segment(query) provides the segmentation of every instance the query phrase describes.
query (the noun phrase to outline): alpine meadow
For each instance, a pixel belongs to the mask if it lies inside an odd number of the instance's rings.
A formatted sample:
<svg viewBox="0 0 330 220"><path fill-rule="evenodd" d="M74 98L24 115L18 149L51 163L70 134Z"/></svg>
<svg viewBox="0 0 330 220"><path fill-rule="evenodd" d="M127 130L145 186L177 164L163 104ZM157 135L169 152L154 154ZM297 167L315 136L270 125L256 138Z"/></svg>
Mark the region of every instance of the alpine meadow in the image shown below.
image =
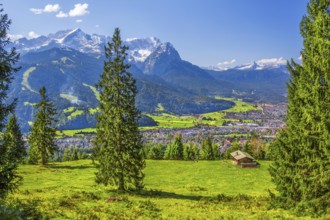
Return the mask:
<svg viewBox="0 0 330 220"><path fill-rule="evenodd" d="M227 1L223 0L189 1L97 1L87 0L74 3L60 0L46 4L41 1L2 0L0 9L0 220L33 219L268 219L330 219L330 0Z"/></svg>

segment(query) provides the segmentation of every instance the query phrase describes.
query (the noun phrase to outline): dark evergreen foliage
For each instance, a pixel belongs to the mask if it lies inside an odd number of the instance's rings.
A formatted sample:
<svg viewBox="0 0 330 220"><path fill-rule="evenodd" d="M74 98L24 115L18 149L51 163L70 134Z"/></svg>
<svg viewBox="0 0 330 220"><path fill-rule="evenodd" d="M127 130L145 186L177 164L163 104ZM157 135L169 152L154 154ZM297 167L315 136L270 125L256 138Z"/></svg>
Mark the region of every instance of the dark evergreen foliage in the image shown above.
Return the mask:
<svg viewBox="0 0 330 220"><path fill-rule="evenodd" d="M12 192L17 189L22 179L16 172L19 163L21 162L25 155L25 151L24 144L22 137L15 115L13 115L9 120L8 124L5 131L3 135L3 141L0 146L0 200L4 198L10 192Z"/></svg>
<svg viewBox="0 0 330 220"><path fill-rule="evenodd" d="M272 158L274 161L270 169L270 173L278 191L278 195L271 193L274 205L279 205L286 208L293 208L300 213L315 215L327 212L330 206L330 103L330 17L329 12L330 4L329 0L311 0L308 6L308 15L303 17L301 24L301 33L304 39L304 48L301 53L302 57L302 66L292 61L288 64L288 68L291 74L292 79L288 85L288 107L286 128L281 131L271 148Z"/></svg>
<svg viewBox="0 0 330 220"><path fill-rule="evenodd" d="M7 14L3 14L3 9L0 9L0 131L5 127L5 119L8 115L14 109L15 101L9 104L5 104L8 97L7 91L9 90L9 85L13 79L12 74L18 71L20 68L15 66L19 59L19 55L13 47L8 51L5 47L11 42L7 35L7 32L12 21L9 19Z"/></svg>
<svg viewBox="0 0 330 220"><path fill-rule="evenodd" d="M183 155L183 159L186 160L197 160L199 155L199 149L197 145L198 144L196 144L192 142L189 143L184 145Z"/></svg>
<svg viewBox="0 0 330 220"><path fill-rule="evenodd" d="M143 161L141 135L138 126L138 120L141 114L135 106L135 99L137 92L135 81L129 71L130 66L126 64L127 52L127 47L122 45L120 31L117 27L112 38L112 42L108 42L105 48L106 61L104 63L104 71L101 75L101 79L98 83L97 86L100 91L100 112L97 116L97 126L96 138L94 144L93 160L98 170L96 174L96 182L106 185L110 184L118 187L118 190L126 190L132 188L139 189L143 188L143 182L144 174L142 171L145 166L145 161Z"/></svg>
<svg viewBox="0 0 330 220"><path fill-rule="evenodd" d="M47 164L50 156L52 156L57 149L55 142L54 142L56 134L56 128L54 127L56 111L54 106L52 102L47 98L46 93L46 88L42 87L39 92L42 100L35 105L38 111L36 112L35 117L36 118L31 128L29 137L28 142L30 146L29 155L29 162L33 164L37 164L41 160L42 165Z"/></svg>
<svg viewBox="0 0 330 220"><path fill-rule="evenodd" d="M15 115L12 115L9 120L4 133L4 145L5 143L7 149L10 149L13 155L12 154L13 157L11 161L14 161L21 162L26 155L26 151L24 146L24 142L22 136L22 134Z"/></svg>
<svg viewBox="0 0 330 220"><path fill-rule="evenodd" d="M16 173L18 163L21 159L23 154L21 150L22 144L19 128L15 117L14 116L10 119L4 134L2 136L2 133L6 123L5 119L7 118L10 112L13 112L15 104L15 100L8 104L8 95L9 85L13 79L12 74L18 71L20 68L15 66L19 59L19 55L13 47L9 50L4 48L11 42L7 34L11 21L8 17L8 15L3 13L2 7L0 10L0 200L4 199L8 193L14 191L18 186L21 179Z"/></svg>
<svg viewBox="0 0 330 220"><path fill-rule="evenodd" d="M173 143L169 144L165 150L164 159L177 160L182 160L183 158L184 148L182 140L182 136L181 134L177 134L174 139Z"/></svg>
<svg viewBox="0 0 330 220"><path fill-rule="evenodd" d="M164 155L164 149L163 144L159 143L154 145L149 149L149 151L147 157L149 159L158 160L163 159Z"/></svg>
<svg viewBox="0 0 330 220"><path fill-rule="evenodd" d="M213 146L211 145L213 145L212 140L210 136L208 136L202 139L202 158L200 159L210 160L214 160L215 158L213 150Z"/></svg>

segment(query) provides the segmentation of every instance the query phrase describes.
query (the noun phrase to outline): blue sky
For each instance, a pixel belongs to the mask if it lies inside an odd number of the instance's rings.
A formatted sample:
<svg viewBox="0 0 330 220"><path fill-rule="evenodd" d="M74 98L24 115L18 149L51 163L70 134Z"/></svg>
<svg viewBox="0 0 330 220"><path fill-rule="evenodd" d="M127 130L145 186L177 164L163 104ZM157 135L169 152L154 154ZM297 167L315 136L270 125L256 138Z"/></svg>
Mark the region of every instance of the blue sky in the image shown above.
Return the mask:
<svg viewBox="0 0 330 220"><path fill-rule="evenodd" d="M236 65L262 59L283 57L285 59L298 58L302 47L302 39L299 32L299 24L306 11L308 0L138 0L88 0L84 1L66 0L35 0L31 1L23 0L2 0L3 8L13 22L10 29L10 34L34 37L38 35L45 35L61 30L80 28L85 32L90 34L94 33L112 36L115 27L121 28L123 39L135 37L140 38L154 36L165 42L171 42L178 51L183 59L201 66L208 66L226 62Z"/></svg>

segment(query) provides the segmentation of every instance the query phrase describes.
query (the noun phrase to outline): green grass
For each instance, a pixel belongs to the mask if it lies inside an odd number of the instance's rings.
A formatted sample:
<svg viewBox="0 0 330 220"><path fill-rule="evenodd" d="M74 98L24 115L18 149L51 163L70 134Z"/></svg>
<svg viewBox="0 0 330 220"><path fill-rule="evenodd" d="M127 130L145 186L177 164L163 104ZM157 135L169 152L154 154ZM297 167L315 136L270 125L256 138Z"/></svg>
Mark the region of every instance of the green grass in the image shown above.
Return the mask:
<svg viewBox="0 0 330 220"><path fill-rule="evenodd" d="M96 108L90 108L88 109L89 113L93 115L94 114L98 112L99 112L99 108L98 107Z"/></svg>
<svg viewBox="0 0 330 220"><path fill-rule="evenodd" d="M74 111L68 116L68 120L71 120L78 116L85 114L84 113L84 111L82 110L78 110L78 109Z"/></svg>
<svg viewBox="0 0 330 220"><path fill-rule="evenodd" d="M253 110L262 110L261 108L254 105L253 104L242 101L242 99L230 98L220 97L216 97L216 99L230 101L234 102L235 104L236 105L231 108L223 111L224 112L247 112Z"/></svg>
<svg viewBox="0 0 330 220"><path fill-rule="evenodd" d="M68 100L69 101L78 101L78 97L76 96L71 95L63 93L62 94L61 92L60 97Z"/></svg>
<svg viewBox="0 0 330 220"><path fill-rule="evenodd" d="M172 114L164 113L160 113L162 114L153 115L155 114L147 114L147 116L151 117L159 124L153 128L186 128L193 127L195 126L197 122L197 118L193 116L180 116Z"/></svg>
<svg viewBox="0 0 330 220"><path fill-rule="evenodd" d="M65 130L57 131L57 136L60 137L65 136L69 136L82 135L84 134L78 134L81 133L95 133L96 129L97 128L83 128L85 129L69 130Z"/></svg>
<svg viewBox="0 0 330 220"><path fill-rule="evenodd" d="M196 126L197 124L215 126L222 126L225 121L237 122L238 120L234 119L230 119L224 118L227 112L247 112L253 110L261 110L261 108L249 103L244 102L240 99L228 98L220 97L216 97L217 99L222 100L231 101L236 104L231 108L226 110L214 112L207 113L199 115L189 116L183 116L165 113L152 114L148 114L148 116L153 118L158 124L158 126L152 127L147 127L142 129L146 129L155 128L153 129L162 128L187 128ZM158 112L165 111L161 104L158 104L156 109ZM251 123L251 120L244 120L243 122L247 123Z"/></svg>
<svg viewBox="0 0 330 220"><path fill-rule="evenodd" d="M76 117L84 114L84 111L82 110L80 110L75 107L69 107L63 110L63 112L67 115L67 119L70 120L74 119Z"/></svg>
<svg viewBox="0 0 330 220"><path fill-rule="evenodd" d="M163 112L165 109L161 103L158 103L156 109L157 112Z"/></svg>
<svg viewBox="0 0 330 220"><path fill-rule="evenodd" d="M30 67L30 68L26 70L23 74L23 76L22 85L26 87L26 88L32 92L37 93L37 91L33 90L30 86L28 82L29 75L34 71L36 70L36 67Z"/></svg>
<svg viewBox="0 0 330 220"><path fill-rule="evenodd" d="M19 167L19 173L24 179L19 191L9 198L24 201L29 201L33 200L38 202L37 208L51 219L285 219L300 219L289 212L282 210L267 210L269 199L267 189L274 189L267 170L270 162L261 162L261 167L256 169L242 169L232 165L230 161L201 161L197 162L185 161L147 161L147 166L145 170L145 189L140 193L118 193L113 188L95 184L94 179L95 169L89 160L72 162L52 163L45 167L32 165L23 165ZM110 202L105 201L110 197L120 199L120 201Z"/></svg>
<svg viewBox="0 0 330 220"><path fill-rule="evenodd" d="M97 92L97 89L95 87L84 83L83 85L90 88L93 92L97 100L100 101L100 94L98 90Z"/></svg>
<svg viewBox="0 0 330 220"><path fill-rule="evenodd" d="M199 115L178 115L167 113L161 112L165 110L161 103L158 104L156 110L160 113L156 114L146 114L154 120L159 124L157 126L147 127L141 127L140 130L147 130L165 128L189 128L199 125L222 126L224 122L228 121L233 122L238 122L237 119L224 118L226 112L244 112L254 110L261 110L261 108L257 107L252 104L241 101L243 100L237 99L220 97L216 97L217 99L221 99L234 102L236 104L231 108L223 111L213 112L203 114ZM67 118L70 120L75 117L84 113L79 110L74 111L74 107L71 107L64 110L64 113L73 113ZM100 110L97 108L89 108L89 114L95 114ZM85 86L89 87L97 94L98 94L95 88L84 83ZM77 99L77 97L71 96L73 97L66 96L68 100ZM253 123L253 121L249 120L243 120L244 123ZM72 136L74 131L68 130L68 133Z"/></svg>
<svg viewBox="0 0 330 220"><path fill-rule="evenodd" d="M75 107L69 107L65 109L62 111L65 113L70 113L74 111L75 109Z"/></svg>

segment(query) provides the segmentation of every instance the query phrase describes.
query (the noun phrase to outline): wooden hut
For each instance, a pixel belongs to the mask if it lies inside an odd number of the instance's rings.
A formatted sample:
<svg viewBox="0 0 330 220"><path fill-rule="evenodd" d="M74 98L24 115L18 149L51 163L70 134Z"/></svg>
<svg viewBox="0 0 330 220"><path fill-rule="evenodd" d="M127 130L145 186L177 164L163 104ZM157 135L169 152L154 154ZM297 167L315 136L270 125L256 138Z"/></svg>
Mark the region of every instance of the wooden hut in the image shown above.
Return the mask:
<svg viewBox="0 0 330 220"><path fill-rule="evenodd" d="M255 161L255 160L252 156L245 152L243 152L239 150L238 150L231 153L232 159L233 164L240 166L242 167L240 168L254 168L259 166L259 163Z"/></svg>

